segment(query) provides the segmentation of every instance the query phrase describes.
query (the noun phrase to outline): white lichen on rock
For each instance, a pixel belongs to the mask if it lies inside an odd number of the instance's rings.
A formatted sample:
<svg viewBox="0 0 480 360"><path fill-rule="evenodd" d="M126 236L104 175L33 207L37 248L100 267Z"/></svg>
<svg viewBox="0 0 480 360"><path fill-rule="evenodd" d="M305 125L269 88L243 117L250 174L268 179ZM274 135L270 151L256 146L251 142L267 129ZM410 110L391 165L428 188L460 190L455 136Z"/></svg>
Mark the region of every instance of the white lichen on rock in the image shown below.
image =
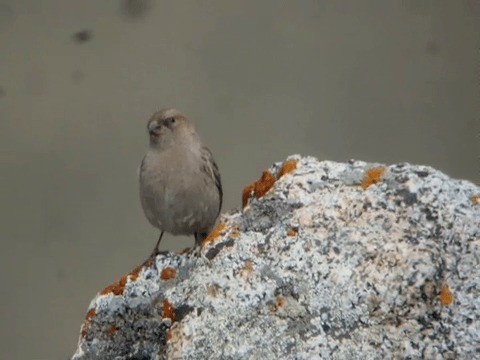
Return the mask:
<svg viewBox="0 0 480 360"><path fill-rule="evenodd" d="M207 240L199 255L164 253L93 299L73 360L102 359L323 359L472 359L478 356L480 340L480 204L475 204L480 188L469 182L454 180L430 167L399 164L390 166L354 161L348 163L320 162L313 158L289 157L292 173L285 172L280 162L268 170L276 181L265 194L248 193L251 197L243 210L222 217L220 226Z"/></svg>

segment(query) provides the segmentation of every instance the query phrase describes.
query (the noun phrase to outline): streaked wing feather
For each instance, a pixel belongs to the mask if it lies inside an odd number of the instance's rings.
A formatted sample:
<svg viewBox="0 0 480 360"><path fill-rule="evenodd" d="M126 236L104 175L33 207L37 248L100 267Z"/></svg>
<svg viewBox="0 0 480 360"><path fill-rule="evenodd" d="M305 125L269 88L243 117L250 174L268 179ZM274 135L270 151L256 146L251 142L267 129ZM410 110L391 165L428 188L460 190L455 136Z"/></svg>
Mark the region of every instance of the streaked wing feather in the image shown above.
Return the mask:
<svg viewBox="0 0 480 360"><path fill-rule="evenodd" d="M203 163L202 170L206 172L214 181L219 194L219 207L218 211L220 212L222 206L223 200L223 192L220 173L217 165L210 150L206 147L202 147L202 161Z"/></svg>

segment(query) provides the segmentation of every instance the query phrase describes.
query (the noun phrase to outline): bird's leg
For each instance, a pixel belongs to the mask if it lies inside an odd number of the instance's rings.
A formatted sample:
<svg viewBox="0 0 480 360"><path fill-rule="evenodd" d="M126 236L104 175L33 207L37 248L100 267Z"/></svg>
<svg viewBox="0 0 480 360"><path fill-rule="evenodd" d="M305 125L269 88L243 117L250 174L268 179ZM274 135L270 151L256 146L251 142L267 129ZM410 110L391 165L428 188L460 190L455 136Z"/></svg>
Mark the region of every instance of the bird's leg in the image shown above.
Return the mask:
<svg viewBox="0 0 480 360"><path fill-rule="evenodd" d="M160 253L159 249L159 245L161 241L162 237L164 233L164 231L161 232L155 247L152 252L151 257L154 257Z"/></svg>
<svg viewBox="0 0 480 360"><path fill-rule="evenodd" d="M202 243L206 238L208 234L209 233L203 232L196 232L194 233L195 241L196 246L198 246L202 244Z"/></svg>

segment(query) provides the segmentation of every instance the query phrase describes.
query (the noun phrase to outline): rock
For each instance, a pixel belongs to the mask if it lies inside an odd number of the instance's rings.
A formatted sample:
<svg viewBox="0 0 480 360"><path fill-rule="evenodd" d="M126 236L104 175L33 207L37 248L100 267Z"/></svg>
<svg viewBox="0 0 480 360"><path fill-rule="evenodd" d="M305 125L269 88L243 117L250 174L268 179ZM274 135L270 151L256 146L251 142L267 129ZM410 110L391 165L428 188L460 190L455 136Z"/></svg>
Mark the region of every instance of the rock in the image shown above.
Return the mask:
<svg viewBox="0 0 480 360"><path fill-rule="evenodd" d="M275 164L243 192L244 209L223 217L198 251L200 256L190 252L162 254L142 265L116 283L101 291L91 303L82 330L74 360L101 359L435 359L472 359L479 355L480 279L480 188L466 181L455 180L430 167L402 164L387 166L356 161L341 163L292 156L286 162Z"/></svg>

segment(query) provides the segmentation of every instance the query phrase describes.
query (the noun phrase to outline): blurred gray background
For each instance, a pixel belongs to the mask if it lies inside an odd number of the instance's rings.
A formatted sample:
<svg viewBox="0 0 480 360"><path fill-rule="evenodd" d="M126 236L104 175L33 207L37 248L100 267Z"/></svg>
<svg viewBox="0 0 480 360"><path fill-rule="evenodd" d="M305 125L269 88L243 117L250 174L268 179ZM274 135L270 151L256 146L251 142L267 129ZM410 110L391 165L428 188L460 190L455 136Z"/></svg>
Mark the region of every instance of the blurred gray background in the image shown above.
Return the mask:
<svg viewBox="0 0 480 360"><path fill-rule="evenodd" d="M83 317L94 294L146 259L159 235L145 219L139 204L136 171L147 145L146 121L154 110L173 105L189 114L213 152L222 172L225 194L224 211L239 207L242 187L258 177L263 169L291 154L298 153L341 162L351 158L388 163L406 161L434 166L454 177L479 183L480 53L480 4L479 0L337 1L268 1L26 0L0 0L0 52L1 218L0 279L2 283L0 337L0 358L27 360L68 359L74 351ZM193 239L165 236L162 249L178 249L193 245Z"/></svg>

